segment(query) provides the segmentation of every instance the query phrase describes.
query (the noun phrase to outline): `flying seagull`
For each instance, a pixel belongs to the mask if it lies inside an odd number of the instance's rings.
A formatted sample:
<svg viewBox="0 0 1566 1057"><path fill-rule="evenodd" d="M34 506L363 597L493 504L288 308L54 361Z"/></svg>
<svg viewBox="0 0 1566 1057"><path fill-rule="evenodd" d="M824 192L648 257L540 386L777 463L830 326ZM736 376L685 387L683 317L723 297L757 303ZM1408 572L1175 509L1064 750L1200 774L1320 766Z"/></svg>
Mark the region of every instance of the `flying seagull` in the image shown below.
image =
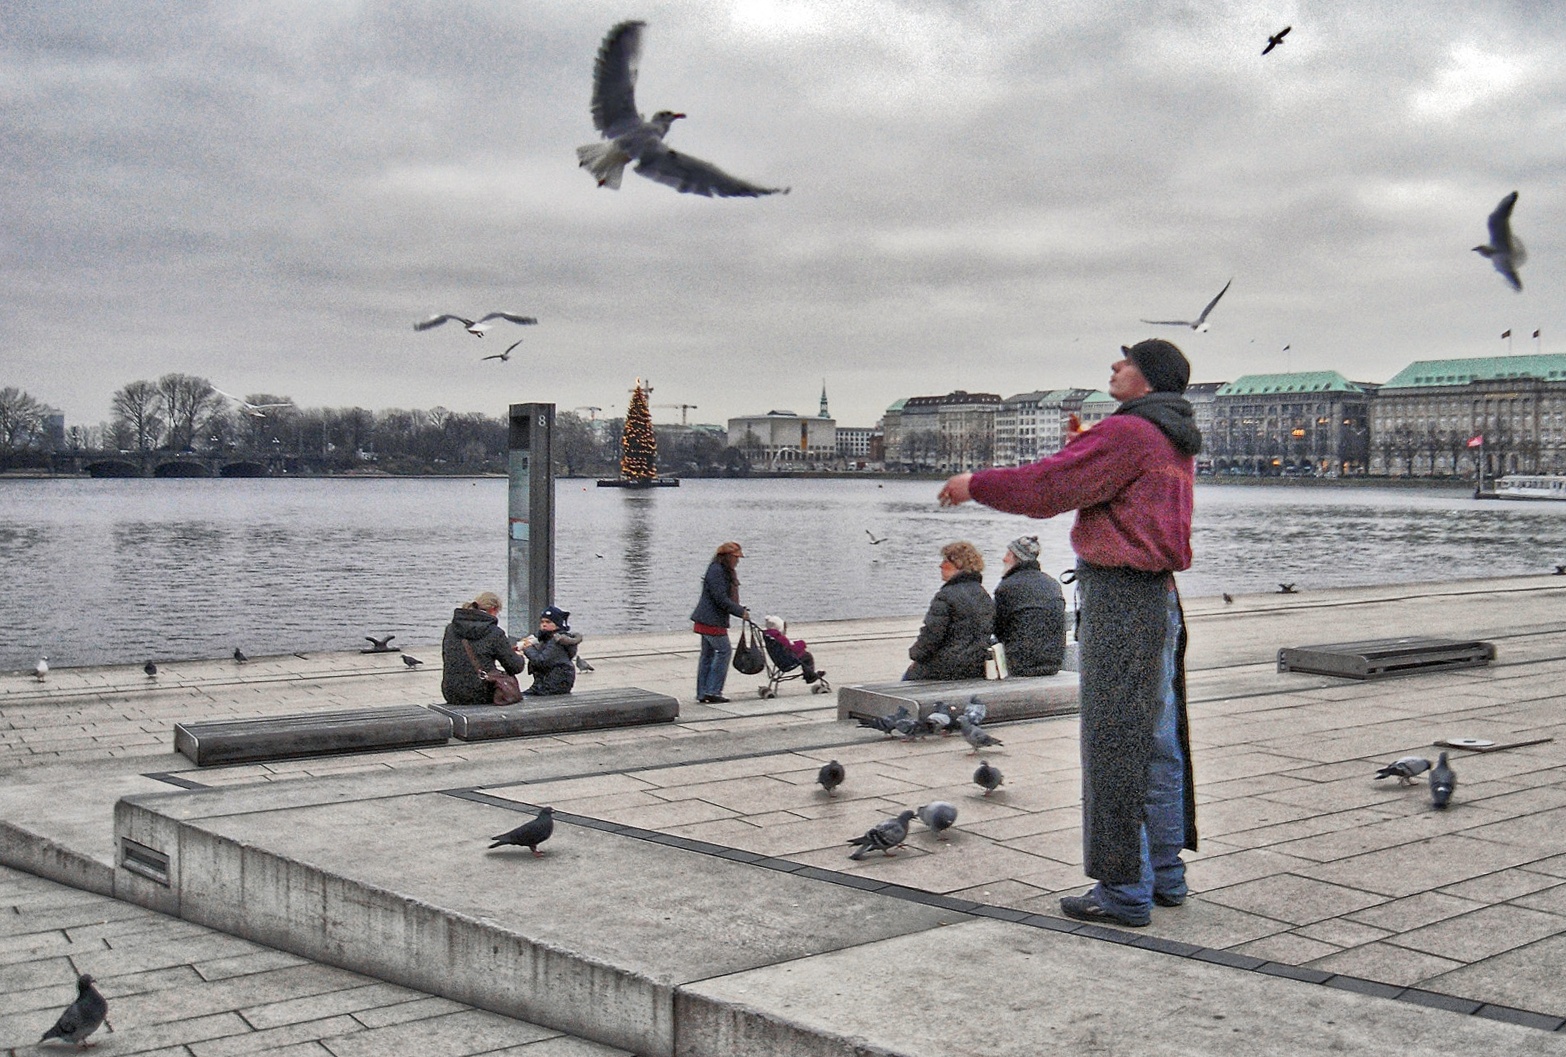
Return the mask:
<svg viewBox="0 0 1566 1057"><path fill-rule="evenodd" d="M505 833L491 838L493 842L489 847L489 851L505 845L526 846L534 856L542 856L537 846L550 838L554 827L553 808L546 806L530 821Z"/></svg>
<svg viewBox="0 0 1566 1057"><path fill-rule="evenodd" d="M1153 325L1171 325L1188 327L1194 331L1205 334L1210 328L1206 321L1209 314L1227 290L1232 283L1232 278L1225 286L1206 306L1195 321L1157 320L1159 321L1142 319L1141 322Z"/></svg>
<svg viewBox="0 0 1566 1057"><path fill-rule="evenodd" d="M1279 32L1268 37L1268 43L1261 54L1265 55L1271 52L1273 49L1282 44L1284 39L1291 30L1293 26L1286 26Z"/></svg>
<svg viewBox="0 0 1566 1057"><path fill-rule="evenodd" d="M213 391L239 405L239 409L242 413L255 418L266 418L265 410L295 406L290 402L255 404L215 387Z"/></svg>
<svg viewBox="0 0 1566 1057"><path fill-rule="evenodd" d="M40 1043L55 1038L74 1043L81 1049L95 1044L84 1041L106 1021L108 1008L107 1002L94 986L94 977L84 974L78 977L77 984L78 989L77 998L62 1013L53 1027L42 1036Z"/></svg>
<svg viewBox="0 0 1566 1057"><path fill-rule="evenodd" d="M674 121L687 115L663 109L647 120L638 112L634 95L645 22L628 20L613 27L604 38L595 63L591 107L594 124L607 142L589 144L576 148L580 167L587 169L601 187L619 189L626 164L636 161L636 173L684 192L710 197L755 197L788 192L789 188L765 188L737 178L700 159L670 150L663 141Z"/></svg>
<svg viewBox="0 0 1566 1057"><path fill-rule="evenodd" d="M505 311L493 311L475 321L455 314L435 314L414 323L414 331L424 331L441 325L449 321L461 322L470 334L481 338L494 325L494 320L503 320L522 325L534 325L538 322L536 318Z"/></svg>
<svg viewBox="0 0 1566 1057"><path fill-rule="evenodd" d="M1510 228L1510 218L1518 197L1518 192L1514 191L1502 199L1488 218L1490 244L1473 247L1474 251L1489 259L1493 266L1517 292L1523 289L1516 269L1527 261L1526 251L1520 239L1514 237Z"/></svg>
<svg viewBox="0 0 1566 1057"><path fill-rule="evenodd" d="M867 528L866 530L870 545L878 545L886 541L888 537L883 537L877 538L872 531Z"/></svg>
<svg viewBox="0 0 1566 1057"><path fill-rule="evenodd" d="M520 339L508 347L502 352L481 357L481 361L488 360L498 360L502 362L509 362L510 354L515 348L522 343Z"/></svg>

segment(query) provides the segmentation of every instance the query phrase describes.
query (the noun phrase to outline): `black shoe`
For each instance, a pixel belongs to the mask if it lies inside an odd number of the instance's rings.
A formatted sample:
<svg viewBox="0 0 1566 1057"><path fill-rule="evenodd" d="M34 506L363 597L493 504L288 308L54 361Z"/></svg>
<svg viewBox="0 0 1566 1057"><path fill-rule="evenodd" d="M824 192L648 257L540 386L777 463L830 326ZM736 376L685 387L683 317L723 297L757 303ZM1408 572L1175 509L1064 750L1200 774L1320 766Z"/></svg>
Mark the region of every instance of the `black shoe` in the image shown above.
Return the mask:
<svg viewBox="0 0 1566 1057"><path fill-rule="evenodd" d="M1152 897L1154 903L1161 907L1177 907L1183 905L1187 897L1185 894L1173 895L1155 892Z"/></svg>
<svg viewBox="0 0 1566 1057"><path fill-rule="evenodd" d="M730 699L721 695L711 695L705 700L709 703L729 703Z"/></svg>
<svg viewBox="0 0 1566 1057"><path fill-rule="evenodd" d="M1127 927L1144 927L1150 924L1150 914L1145 913L1139 917L1135 917L1115 911L1101 905L1089 895L1061 897L1060 902L1061 910L1067 917L1081 921L1119 925Z"/></svg>

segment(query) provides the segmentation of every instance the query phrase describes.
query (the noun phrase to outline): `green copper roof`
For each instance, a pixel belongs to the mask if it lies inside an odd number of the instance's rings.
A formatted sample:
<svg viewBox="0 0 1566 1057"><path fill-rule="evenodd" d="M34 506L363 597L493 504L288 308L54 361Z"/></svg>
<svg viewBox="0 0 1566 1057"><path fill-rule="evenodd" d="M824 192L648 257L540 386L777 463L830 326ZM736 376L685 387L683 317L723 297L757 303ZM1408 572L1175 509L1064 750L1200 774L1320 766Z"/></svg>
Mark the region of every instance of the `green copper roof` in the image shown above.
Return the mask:
<svg viewBox="0 0 1566 1057"><path fill-rule="evenodd" d="M1475 381L1500 380L1514 378L1524 378L1566 382L1566 355L1543 354L1444 360L1417 361L1406 367L1383 385L1382 389L1458 385L1465 385Z"/></svg>
<svg viewBox="0 0 1566 1057"><path fill-rule="evenodd" d="M1305 394L1329 392L1363 393L1362 389L1336 371L1316 371L1275 374L1246 375L1222 385L1216 391L1216 396L1243 396L1285 394Z"/></svg>
<svg viewBox="0 0 1566 1057"><path fill-rule="evenodd" d="M901 412L905 406L907 397L891 403L886 410L889 412Z"/></svg>
<svg viewBox="0 0 1566 1057"><path fill-rule="evenodd" d="M1106 392L1100 391L1094 391L1083 398L1082 403L1085 407L1087 404L1108 403L1118 404L1119 402Z"/></svg>

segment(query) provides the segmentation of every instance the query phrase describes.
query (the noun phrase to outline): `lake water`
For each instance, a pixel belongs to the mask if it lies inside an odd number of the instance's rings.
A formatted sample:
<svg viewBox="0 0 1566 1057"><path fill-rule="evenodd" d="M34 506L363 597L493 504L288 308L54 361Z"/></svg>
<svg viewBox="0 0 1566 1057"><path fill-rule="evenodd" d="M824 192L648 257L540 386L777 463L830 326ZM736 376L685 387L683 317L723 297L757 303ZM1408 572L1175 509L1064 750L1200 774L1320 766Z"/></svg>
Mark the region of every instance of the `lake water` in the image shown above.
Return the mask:
<svg viewBox="0 0 1566 1057"><path fill-rule="evenodd" d="M367 634L397 634L397 645L437 641L453 607L486 588L505 594L506 488L502 479L416 479L292 480L0 480L1 669L30 668L41 652L56 666L227 656L237 644L253 654L355 649ZM557 601L587 635L686 628L701 574L718 542L743 541L742 598L756 616L774 612L796 621L922 613L938 583L939 546L952 539L972 539L993 564L985 582L993 587L1006 541L1024 533L1040 535L1043 568L1056 573L1074 564L1067 538L1071 516L1037 522L970 505L945 511L936 507L937 481L865 480L687 480L680 488L633 492L569 480L557 483ZM1186 596L1274 591L1281 580L1310 588L1548 572L1566 559L1566 504L1474 501L1464 493L1365 487L1202 485L1198 486L1194 533L1195 566L1180 579ZM866 529L886 541L872 546Z"/></svg>

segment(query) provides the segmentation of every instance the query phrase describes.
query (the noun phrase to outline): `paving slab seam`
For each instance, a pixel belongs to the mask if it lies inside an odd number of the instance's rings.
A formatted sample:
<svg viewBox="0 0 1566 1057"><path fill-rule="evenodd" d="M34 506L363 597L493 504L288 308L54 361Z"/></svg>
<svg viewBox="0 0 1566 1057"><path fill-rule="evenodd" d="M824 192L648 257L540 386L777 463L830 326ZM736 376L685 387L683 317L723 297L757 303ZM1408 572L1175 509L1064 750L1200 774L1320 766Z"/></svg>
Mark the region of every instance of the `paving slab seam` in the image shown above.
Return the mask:
<svg viewBox="0 0 1566 1057"><path fill-rule="evenodd" d="M556 810L557 821L821 881L975 917L988 918L1232 968L1360 994L1504 1022L1549 1032L1566 1030L1566 1017L1465 998L1421 988L1402 986L1278 962L1155 936L1146 936L1116 928L982 904L973 901L758 854L703 841ZM542 807L486 794L478 789L443 789L442 794L523 814L535 814Z"/></svg>

